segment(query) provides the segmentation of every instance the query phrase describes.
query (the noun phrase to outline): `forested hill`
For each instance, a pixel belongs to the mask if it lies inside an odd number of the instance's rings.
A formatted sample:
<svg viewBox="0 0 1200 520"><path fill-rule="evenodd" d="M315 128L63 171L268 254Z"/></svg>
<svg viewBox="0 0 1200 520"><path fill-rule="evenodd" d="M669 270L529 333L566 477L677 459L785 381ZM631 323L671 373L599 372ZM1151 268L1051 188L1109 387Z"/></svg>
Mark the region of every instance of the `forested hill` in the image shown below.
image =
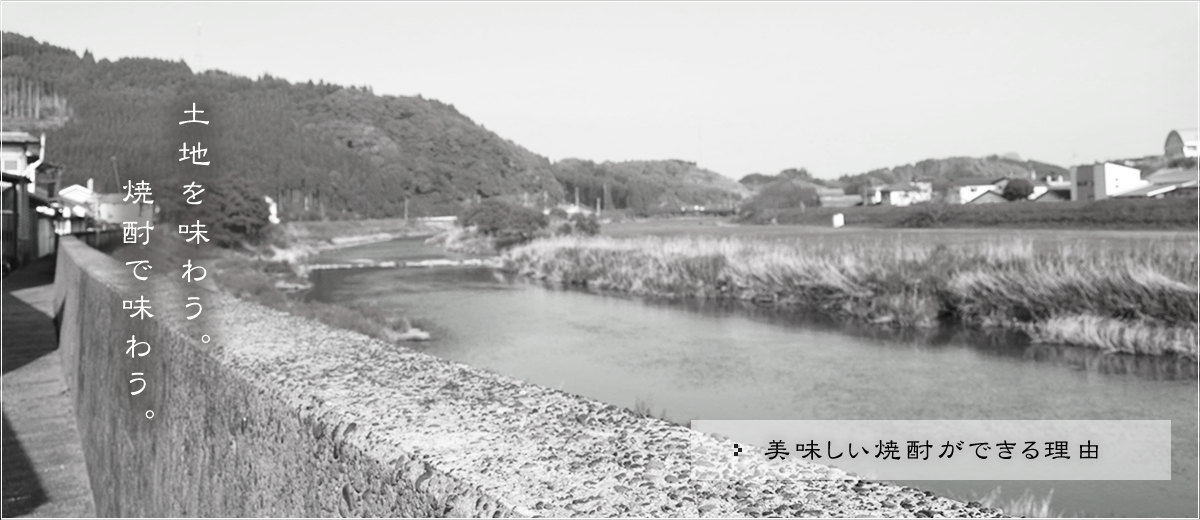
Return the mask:
<svg viewBox="0 0 1200 520"><path fill-rule="evenodd" d="M556 180L549 161L480 127L450 105L419 97L375 96L370 89L323 84L295 84L267 77L254 80L218 72L195 74L183 63L152 59L101 60L12 33L3 33L4 128L47 132L47 161L65 167L63 186L95 178L98 191L117 192L117 177L167 185L222 176L242 177L263 194L282 200L286 216L298 218L370 218L402 215L406 196L412 215L453 214L465 200L498 196L562 202L564 190ZM183 143L206 147L208 167L178 161ZM210 125L178 125L195 102Z"/></svg>
<svg viewBox="0 0 1200 520"><path fill-rule="evenodd" d="M1043 179L1047 176L1069 176L1069 171L1065 168L1051 164L1033 160L1023 160L1017 157L993 155L981 158L965 157L953 157L941 159L928 159L912 164L888 168L881 168L854 175L844 175L838 180L848 194L856 194L863 185L925 180L933 181L936 189L959 179L973 177L1019 177Z"/></svg>
<svg viewBox="0 0 1200 520"><path fill-rule="evenodd" d="M700 168L695 163L681 160L606 162L600 163L578 159L565 159L554 164L555 177L562 185L570 201L578 193L579 203L593 207L599 200L604 208L626 209L636 214L650 214L667 211L678 211L681 207L698 205L716 209L733 209L750 191L733 180L714 172Z"/></svg>

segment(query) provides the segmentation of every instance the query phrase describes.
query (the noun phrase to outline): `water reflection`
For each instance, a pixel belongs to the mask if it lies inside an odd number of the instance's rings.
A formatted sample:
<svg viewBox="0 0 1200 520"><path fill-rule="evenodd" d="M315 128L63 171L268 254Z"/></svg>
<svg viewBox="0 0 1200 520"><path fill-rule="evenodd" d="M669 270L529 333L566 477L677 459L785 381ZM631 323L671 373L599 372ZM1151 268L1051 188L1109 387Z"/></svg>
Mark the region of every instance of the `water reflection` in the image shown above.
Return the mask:
<svg viewBox="0 0 1200 520"><path fill-rule="evenodd" d="M1034 344L1025 332L1006 330L983 330L954 325L946 325L931 329L893 329L837 319L823 314L801 310L759 305L751 302L710 300L674 300L658 298L639 298L604 292L605 296L637 300L646 306L676 309L717 317L741 316L756 322L791 328L832 332L859 338L916 348L949 349L967 347L985 355L1065 366L1088 372L1109 375L1129 375L1156 381L1197 380L1200 370L1196 361L1172 356L1146 356L1108 353L1095 349L1069 346ZM498 276L508 283L521 283L511 275ZM562 290L594 292L571 288ZM557 288L548 284L539 284L548 287Z"/></svg>
<svg viewBox="0 0 1200 520"><path fill-rule="evenodd" d="M617 295L603 297L541 284L483 268L412 268L408 269L356 269L314 273L313 299L347 305L363 305L412 317L435 339L413 347L451 360L625 407L642 404L679 422L695 419L1162 419L1172 420L1172 481L977 482L925 483L919 487L967 496L987 493L999 485L1017 492L1029 486L1041 497L1054 488L1054 509L1108 516L1196 516L1196 365L1177 359L1103 354L1090 349L1033 345L1022 334L985 332L957 327L900 331L832 319L823 315L732 301L666 300ZM396 251L376 246L344 253L347 258L396 258Z"/></svg>

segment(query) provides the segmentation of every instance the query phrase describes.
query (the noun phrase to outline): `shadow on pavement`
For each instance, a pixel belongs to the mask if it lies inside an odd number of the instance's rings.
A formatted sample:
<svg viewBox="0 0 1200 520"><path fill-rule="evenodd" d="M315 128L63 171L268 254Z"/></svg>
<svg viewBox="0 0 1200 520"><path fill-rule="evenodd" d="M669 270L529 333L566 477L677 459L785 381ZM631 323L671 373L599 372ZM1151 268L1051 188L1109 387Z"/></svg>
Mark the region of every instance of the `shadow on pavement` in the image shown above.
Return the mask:
<svg viewBox="0 0 1200 520"><path fill-rule="evenodd" d="M6 518L28 514L41 505L47 502L47 496L30 459L11 427L7 414L3 414L3 499L2 516Z"/></svg>

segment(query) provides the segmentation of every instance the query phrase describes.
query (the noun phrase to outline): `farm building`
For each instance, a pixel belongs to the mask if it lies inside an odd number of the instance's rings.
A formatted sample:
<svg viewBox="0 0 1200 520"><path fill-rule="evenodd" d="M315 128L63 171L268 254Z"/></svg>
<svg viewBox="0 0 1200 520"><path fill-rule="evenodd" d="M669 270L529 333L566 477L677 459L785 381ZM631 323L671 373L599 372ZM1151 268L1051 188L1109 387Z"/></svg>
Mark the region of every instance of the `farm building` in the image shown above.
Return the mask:
<svg viewBox="0 0 1200 520"><path fill-rule="evenodd" d="M999 191L988 191L980 194L966 203L967 204L977 204L1000 203L1010 202L1002 196Z"/></svg>
<svg viewBox="0 0 1200 520"><path fill-rule="evenodd" d="M929 202L932 198L932 184L927 182L902 182L880 187L873 187L869 189L868 194L864 202L868 204L873 204L899 206L906 206L922 202Z"/></svg>
<svg viewBox="0 0 1200 520"><path fill-rule="evenodd" d="M1200 171L1195 168L1169 168L1155 172L1146 178L1147 185L1140 188L1122 193L1114 196L1120 198L1153 198L1176 197L1196 197L1197 187L1200 182Z"/></svg>
<svg viewBox="0 0 1200 520"><path fill-rule="evenodd" d="M985 193L994 192L998 194L1007 180L1006 178L998 177L969 177L958 179L953 181L947 191L947 201L954 204L965 204L971 202Z"/></svg>
<svg viewBox="0 0 1200 520"><path fill-rule="evenodd" d="M1060 189L1056 188L1037 191L1035 185L1035 192L1028 199L1037 202L1053 202L1070 201L1070 192L1069 188L1065 189Z"/></svg>
<svg viewBox="0 0 1200 520"><path fill-rule="evenodd" d="M861 195L846 195L843 190L839 188L816 187L821 207L851 207L856 206L862 203L863 199Z"/></svg>
<svg viewBox="0 0 1200 520"><path fill-rule="evenodd" d="M1104 200L1110 197L1142 188L1148 186L1149 182L1142 179L1140 170L1112 163L1098 163L1091 165L1078 166L1072 171L1071 200L1076 201Z"/></svg>
<svg viewBox="0 0 1200 520"><path fill-rule="evenodd" d="M1198 157L1197 145L1200 140L1200 133L1195 129L1181 129L1179 130L1172 130L1168 135L1164 147L1164 154L1167 158L1192 157Z"/></svg>
<svg viewBox="0 0 1200 520"><path fill-rule="evenodd" d="M1044 202L1060 200L1069 200L1071 182L1060 175L1050 175L1041 180L1033 181L1034 189L1033 193L1029 196L1029 200L1037 200L1047 193L1053 191L1061 192L1062 198L1060 199L1053 196Z"/></svg>

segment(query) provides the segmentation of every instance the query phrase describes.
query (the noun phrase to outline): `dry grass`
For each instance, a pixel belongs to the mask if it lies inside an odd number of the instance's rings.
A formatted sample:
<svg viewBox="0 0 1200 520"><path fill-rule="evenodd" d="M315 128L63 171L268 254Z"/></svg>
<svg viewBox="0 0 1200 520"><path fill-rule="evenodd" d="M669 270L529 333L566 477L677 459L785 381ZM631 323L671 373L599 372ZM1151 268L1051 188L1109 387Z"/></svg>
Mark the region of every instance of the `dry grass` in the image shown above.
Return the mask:
<svg viewBox="0 0 1200 520"><path fill-rule="evenodd" d="M290 222L272 228L269 244L256 253L261 257L274 262L282 262L294 265L301 263L304 259L326 250L406 237L432 235L444 231L448 226L443 223L427 223L414 220L406 223L403 219L378 219L374 220L321 222L315 221Z"/></svg>
<svg viewBox="0 0 1200 520"><path fill-rule="evenodd" d="M829 314L898 327L932 327L941 322L956 321L973 326L1014 328L1029 331L1035 340L1091 346L1111 351L1195 356L1197 312L1197 253L1193 245L1157 244L1119 251L1082 243L1037 251L1028 240L1001 240L950 245L880 240L875 242L769 241L727 238L645 237L632 239L561 237L533 242L505 254L506 268L539 279L596 289L675 298L727 298L816 309Z"/></svg>
<svg viewBox="0 0 1200 520"><path fill-rule="evenodd" d="M183 237L167 225L155 227L149 245L123 245L116 248L111 255L120 261L149 260L153 269L152 275L179 280L184 262L191 261L206 268L205 282L232 296L323 323L333 327L356 331L384 341L395 342L408 339L413 330L410 322L403 316L391 315L367 305L349 307L308 301L280 290L280 284L303 285L308 281L298 274L290 262L271 259L272 245L252 249L230 250L208 244L198 245L185 243Z"/></svg>
<svg viewBox="0 0 1200 520"><path fill-rule="evenodd" d="M1063 513L1053 511L1050 506L1053 495L1053 489L1043 498L1038 498L1027 489L1020 497L1006 500L1000 500L1001 488L998 487L979 500L983 507L998 508L1006 514L1014 517L1037 518L1063 518Z"/></svg>

